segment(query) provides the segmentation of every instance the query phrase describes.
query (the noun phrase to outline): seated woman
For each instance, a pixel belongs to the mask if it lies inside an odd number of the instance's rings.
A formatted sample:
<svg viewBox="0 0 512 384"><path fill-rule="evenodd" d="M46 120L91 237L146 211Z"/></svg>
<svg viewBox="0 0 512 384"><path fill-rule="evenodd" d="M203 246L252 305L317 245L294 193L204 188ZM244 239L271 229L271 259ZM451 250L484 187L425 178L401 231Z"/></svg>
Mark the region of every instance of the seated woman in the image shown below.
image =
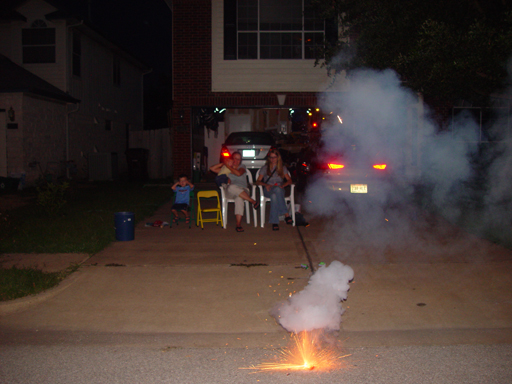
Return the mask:
<svg viewBox="0 0 512 384"><path fill-rule="evenodd" d="M226 161L228 162L218 164L210 168L211 171L218 173L224 164L228 168L230 172L228 175L230 181L226 188L226 197L230 199L234 199L235 206L236 228L236 232L245 232L241 225L244 209L244 204L243 200L247 200L253 204L254 209L259 208L259 203L252 199L248 193L249 191L247 183L246 168L241 162L242 157L239 152L234 152L231 157L231 161Z"/></svg>
<svg viewBox="0 0 512 384"><path fill-rule="evenodd" d="M274 231L279 230L279 216L284 215L286 224L293 224L292 218L289 215L285 200L284 191L285 187L292 184L292 181L287 169L283 164L281 156L277 149L272 149L267 156L266 164L260 169L258 178L255 184L263 186L263 192L265 197L270 198L271 202L269 221L272 225Z"/></svg>

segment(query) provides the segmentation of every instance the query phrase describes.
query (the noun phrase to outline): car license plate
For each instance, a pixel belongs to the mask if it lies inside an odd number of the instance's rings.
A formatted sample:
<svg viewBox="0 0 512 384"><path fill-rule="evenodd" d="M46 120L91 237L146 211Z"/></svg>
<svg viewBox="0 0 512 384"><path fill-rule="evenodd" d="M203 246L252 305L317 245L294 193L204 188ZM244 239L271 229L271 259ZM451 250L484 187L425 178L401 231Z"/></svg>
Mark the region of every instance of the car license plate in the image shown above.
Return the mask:
<svg viewBox="0 0 512 384"><path fill-rule="evenodd" d="M255 156L255 150L243 150L242 153L243 158L254 158Z"/></svg>
<svg viewBox="0 0 512 384"><path fill-rule="evenodd" d="M365 184L351 184L350 187L350 192L353 193L367 193L367 185Z"/></svg>

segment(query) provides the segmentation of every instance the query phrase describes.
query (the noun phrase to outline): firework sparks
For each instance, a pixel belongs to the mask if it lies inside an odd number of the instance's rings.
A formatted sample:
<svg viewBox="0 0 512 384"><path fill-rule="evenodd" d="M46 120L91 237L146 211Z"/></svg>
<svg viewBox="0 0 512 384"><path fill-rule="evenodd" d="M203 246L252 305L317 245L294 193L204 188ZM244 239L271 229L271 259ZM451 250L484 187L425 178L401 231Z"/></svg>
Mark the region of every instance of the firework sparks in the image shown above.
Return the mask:
<svg viewBox="0 0 512 384"><path fill-rule="evenodd" d="M305 371L315 370L318 371L329 371L341 368L340 359L351 355L340 356L339 349L332 345L327 345L319 339L320 331L313 331L311 332L303 331L298 333L292 333L289 346L284 349L272 360L258 365L243 369L252 369L261 371L282 370Z"/></svg>

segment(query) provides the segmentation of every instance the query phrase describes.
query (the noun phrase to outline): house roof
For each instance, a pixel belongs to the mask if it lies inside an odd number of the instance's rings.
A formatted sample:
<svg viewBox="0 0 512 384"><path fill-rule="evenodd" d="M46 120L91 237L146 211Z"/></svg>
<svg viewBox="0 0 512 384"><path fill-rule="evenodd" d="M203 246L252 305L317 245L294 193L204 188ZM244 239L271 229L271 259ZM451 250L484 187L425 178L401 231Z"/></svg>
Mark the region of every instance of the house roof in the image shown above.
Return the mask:
<svg viewBox="0 0 512 384"><path fill-rule="evenodd" d="M0 21L22 21L26 22L27 20L23 15L16 11L15 10L2 7L1 9L0 7Z"/></svg>
<svg viewBox="0 0 512 384"><path fill-rule="evenodd" d="M28 93L45 97L69 103L79 103L81 100L76 99L39 77L16 64L4 56L0 54L0 93L13 93L17 92Z"/></svg>

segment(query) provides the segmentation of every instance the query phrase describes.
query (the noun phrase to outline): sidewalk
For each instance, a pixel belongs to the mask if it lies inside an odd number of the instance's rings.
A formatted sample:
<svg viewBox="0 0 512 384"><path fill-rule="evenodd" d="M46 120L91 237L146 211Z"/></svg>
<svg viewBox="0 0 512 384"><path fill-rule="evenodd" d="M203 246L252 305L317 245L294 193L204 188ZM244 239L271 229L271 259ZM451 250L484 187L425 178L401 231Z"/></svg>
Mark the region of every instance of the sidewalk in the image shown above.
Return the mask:
<svg viewBox="0 0 512 384"><path fill-rule="evenodd" d="M9 302L0 305L0 332L65 332L95 335L129 334L134 335L175 335L176 343L181 345L259 347L287 344L287 333L267 314L273 305L287 298L290 293L300 291L309 281L310 270L302 267L312 261L313 265L338 259L354 268L355 278L346 302L340 336L349 346L512 342L512 252L473 237L462 239L461 243L470 246L461 248L459 254L452 248L435 257L427 253L411 261L409 248L387 253L385 258L369 249L365 258L350 252L348 245L338 243L330 235L327 223L312 222L309 228L281 225L280 232L275 232L266 224L265 229L244 223L245 233L236 233L231 211L227 230L208 222L203 230L194 226L190 229L184 223L170 228L145 227L144 223L169 218L170 208L168 204L137 226L134 241L116 242L84 262L82 268L57 288L41 295L40 299L26 298L27 306Z"/></svg>

